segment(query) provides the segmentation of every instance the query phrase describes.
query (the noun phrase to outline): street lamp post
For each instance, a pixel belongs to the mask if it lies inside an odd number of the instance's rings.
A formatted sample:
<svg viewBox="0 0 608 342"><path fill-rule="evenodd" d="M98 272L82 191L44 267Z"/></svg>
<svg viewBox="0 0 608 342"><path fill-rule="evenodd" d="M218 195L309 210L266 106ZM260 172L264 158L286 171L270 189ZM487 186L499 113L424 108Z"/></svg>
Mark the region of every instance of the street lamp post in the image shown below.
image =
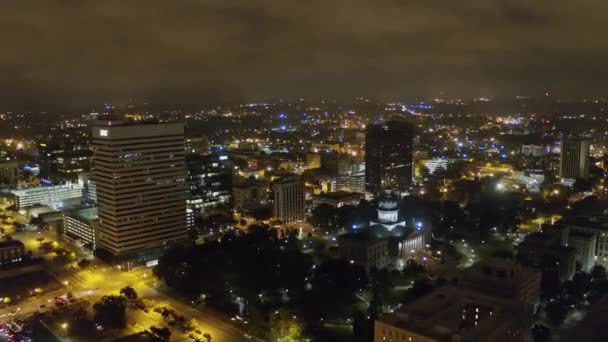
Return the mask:
<svg viewBox="0 0 608 342"><path fill-rule="evenodd" d="M63 322L61 326L64 331L65 335L65 337L68 337L68 324L67 322Z"/></svg>

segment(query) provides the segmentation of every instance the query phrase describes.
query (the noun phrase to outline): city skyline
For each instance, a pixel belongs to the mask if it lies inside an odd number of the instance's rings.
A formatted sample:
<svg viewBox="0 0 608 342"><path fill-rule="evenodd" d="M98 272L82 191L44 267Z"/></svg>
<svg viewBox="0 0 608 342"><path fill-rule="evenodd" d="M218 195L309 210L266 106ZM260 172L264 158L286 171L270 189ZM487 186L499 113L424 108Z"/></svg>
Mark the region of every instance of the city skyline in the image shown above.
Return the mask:
<svg viewBox="0 0 608 342"><path fill-rule="evenodd" d="M0 1L0 194L0 342L179 341L206 342L450 342L605 342L608 301L608 114L606 1L526 0L309 0L170 0L38 1Z"/></svg>

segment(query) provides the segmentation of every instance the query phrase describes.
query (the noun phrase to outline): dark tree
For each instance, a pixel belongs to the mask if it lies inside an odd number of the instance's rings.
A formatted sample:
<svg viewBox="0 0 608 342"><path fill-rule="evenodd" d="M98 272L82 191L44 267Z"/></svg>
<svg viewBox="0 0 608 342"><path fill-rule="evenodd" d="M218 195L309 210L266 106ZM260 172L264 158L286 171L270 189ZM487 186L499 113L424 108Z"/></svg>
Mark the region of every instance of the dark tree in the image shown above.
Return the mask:
<svg viewBox="0 0 608 342"><path fill-rule="evenodd" d="M126 312L124 299L120 296L103 296L101 300L93 305L93 308L95 313L94 317L95 321L101 324L115 328L123 328L126 324Z"/></svg>
<svg viewBox="0 0 608 342"><path fill-rule="evenodd" d="M165 341L169 341L170 339L171 333L170 329L166 327L160 328L154 327L156 326L151 326L149 329L152 334Z"/></svg>
<svg viewBox="0 0 608 342"><path fill-rule="evenodd" d="M603 281L607 279L606 269L603 266L599 265L595 265L592 269L590 273L591 276L594 281Z"/></svg>
<svg viewBox="0 0 608 342"><path fill-rule="evenodd" d="M333 225L334 221L334 217L336 213L336 209L332 206L325 203L323 203L318 206L312 211L311 223L316 226L324 230L329 230Z"/></svg>
<svg viewBox="0 0 608 342"><path fill-rule="evenodd" d="M126 286L120 290L120 294L129 300L134 300L138 298L137 292L131 287L130 286Z"/></svg>
<svg viewBox="0 0 608 342"><path fill-rule="evenodd" d="M95 331L95 325L93 321L89 317L86 310L84 308L80 308L72 315L69 326L69 334L72 336L91 336Z"/></svg>
<svg viewBox="0 0 608 342"><path fill-rule="evenodd" d="M567 305L562 302L558 300L553 300L546 305L545 311L547 317L551 323L557 326L561 325L567 316L569 310Z"/></svg>

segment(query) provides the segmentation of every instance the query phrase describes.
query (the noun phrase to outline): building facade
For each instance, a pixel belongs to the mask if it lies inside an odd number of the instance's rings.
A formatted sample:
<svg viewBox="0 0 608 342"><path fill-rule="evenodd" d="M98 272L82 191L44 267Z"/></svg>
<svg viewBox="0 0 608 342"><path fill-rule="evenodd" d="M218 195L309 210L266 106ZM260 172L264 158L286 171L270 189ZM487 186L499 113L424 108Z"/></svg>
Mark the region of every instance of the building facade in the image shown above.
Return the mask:
<svg viewBox="0 0 608 342"><path fill-rule="evenodd" d="M567 136L562 139L561 145L560 164L560 170L559 175L561 179L587 179L589 176L589 163L590 145L588 140L582 138L570 136Z"/></svg>
<svg viewBox="0 0 608 342"><path fill-rule="evenodd" d="M97 208L89 208L85 209L82 209L63 212L64 230L64 238L69 242L90 248L91 250L95 250L96 246L96 239L98 219Z"/></svg>
<svg viewBox="0 0 608 342"><path fill-rule="evenodd" d="M557 223L557 227L562 230L562 245L569 246L576 248L576 257L578 262L582 263L585 270L591 269L596 263L608 268L608 216L604 215L598 216L584 216L568 217Z"/></svg>
<svg viewBox="0 0 608 342"><path fill-rule="evenodd" d="M380 269L389 265L391 261L389 254L389 243L388 239L374 239L365 234L343 234L338 237L339 247L338 251L341 258L361 265L367 269L375 268Z"/></svg>
<svg viewBox="0 0 608 342"><path fill-rule="evenodd" d="M366 129L365 152L365 174L366 190L371 193L378 194L385 188L391 188L397 190L406 191L411 186L413 166L413 152L414 128L411 123L394 121L390 121L382 125L368 125Z"/></svg>
<svg viewBox="0 0 608 342"><path fill-rule="evenodd" d="M17 185L19 173L18 163L14 161L10 161L6 162L0 162L0 187L9 187Z"/></svg>
<svg viewBox="0 0 608 342"><path fill-rule="evenodd" d="M96 187L99 220L97 248L100 253L113 259L127 257L139 252L156 249L186 239L186 204L187 192L185 182L184 128L182 124L173 123L159 124L129 124L118 122L98 123L93 129L94 147L94 172Z"/></svg>
<svg viewBox="0 0 608 342"><path fill-rule="evenodd" d="M48 206L54 209L59 209L63 207L65 202L71 200L77 200L83 198L83 186L76 183L68 183L63 185L41 186L36 186L20 188L10 191L16 202L17 208L20 209L26 208L37 205L43 205Z"/></svg>
<svg viewBox="0 0 608 342"><path fill-rule="evenodd" d="M187 200L188 207L192 209L196 213L204 212L207 209L230 203L231 199L232 179L233 174L232 169L232 165L225 154L214 154L204 155L190 154L186 156L186 162L187 174L186 181L190 194Z"/></svg>
<svg viewBox="0 0 608 342"><path fill-rule="evenodd" d="M331 206L335 208L339 208L346 205L357 206L364 197L363 193L340 191L325 193L313 196L313 209L317 207L322 204L326 204Z"/></svg>
<svg viewBox="0 0 608 342"><path fill-rule="evenodd" d="M0 241L0 265L5 265L17 263L23 261L25 254L25 250L24 245L20 241L14 240L10 240L8 241Z"/></svg>
<svg viewBox="0 0 608 342"><path fill-rule="evenodd" d="M273 216L285 224L299 222L303 221L305 217L305 193L303 181L298 177L289 177L277 181L273 183Z"/></svg>

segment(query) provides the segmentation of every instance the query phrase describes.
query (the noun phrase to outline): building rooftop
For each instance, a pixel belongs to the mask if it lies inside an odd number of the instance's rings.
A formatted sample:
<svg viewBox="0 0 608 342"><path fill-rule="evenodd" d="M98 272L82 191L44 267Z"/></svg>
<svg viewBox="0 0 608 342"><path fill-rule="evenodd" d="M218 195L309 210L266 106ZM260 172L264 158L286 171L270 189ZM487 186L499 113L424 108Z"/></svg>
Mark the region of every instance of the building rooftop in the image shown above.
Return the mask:
<svg viewBox="0 0 608 342"><path fill-rule="evenodd" d="M608 215L602 215L600 216L575 216L567 217L559 221L560 224L566 225L587 227L589 228L601 230L608 230Z"/></svg>
<svg viewBox="0 0 608 342"><path fill-rule="evenodd" d="M421 335L441 341L453 341L452 336L460 336L462 340L484 340L500 331L506 331L508 326L513 324L514 316L502 300L473 291L451 286L445 286L422 298L399 309L395 312L379 319L379 321ZM493 341L501 341L499 338Z"/></svg>
<svg viewBox="0 0 608 342"><path fill-rule="evenodd" d="M89 222L94 221L98 219L98 211L96 207L91 208L81 209L66 212L66 216L67 215L81 221Z"/></svg>
<svg viewBox="0 0 608 342"><path fill-rule="evenodd" d="M341 191L337 191L333 192L330 192L317 195L314 196L324 198L337 200L351 197L356 196L361 196L361 194L356 192Z"/></svg>
<svg viewBox="0 0 608 342"><path fill-rule="evenodd" d="M21 241L17 240L3 240L5 241L0 241L0 248L15 247L24 247L24 245Z"/></svg>

